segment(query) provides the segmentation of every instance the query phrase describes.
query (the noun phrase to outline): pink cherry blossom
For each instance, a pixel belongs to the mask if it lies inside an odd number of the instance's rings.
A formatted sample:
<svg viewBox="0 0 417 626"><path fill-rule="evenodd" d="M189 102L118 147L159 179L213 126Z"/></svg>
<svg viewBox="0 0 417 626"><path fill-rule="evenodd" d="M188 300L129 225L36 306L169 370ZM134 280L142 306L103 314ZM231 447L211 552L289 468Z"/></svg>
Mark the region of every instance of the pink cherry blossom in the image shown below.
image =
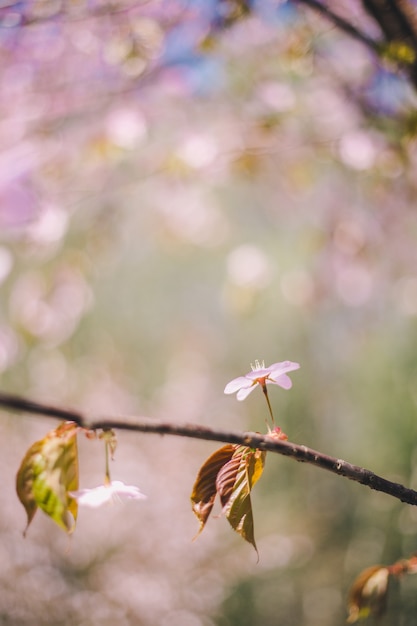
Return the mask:
<svg viewBox="0 0 417 626"><path fill-rule="evenodd" d="M78 504L95 508L99 507L108 502L123 498L128 499L145 499L146 497L136 486L126 485L120 481L111 481L110 483L90 489L84 489L77 491L69 492L69 495L77 500Z"/></svg>
<svg viewBox="0 0 417 626"><path fill-rule="evenodd" d="M300 365L294 362L286 361L275 363L268 367L265 367L264 361L260 362L256 359L254 367L252 364L252 371L245 375L234 379L227 384L224 390L224 394L231 394L237 392L237 399L240 401L244 400L255 388L258 384L264 389L266 384L275 384L285 389L290 389L292 386L292 381L286 373L299 369Z"/></svg>

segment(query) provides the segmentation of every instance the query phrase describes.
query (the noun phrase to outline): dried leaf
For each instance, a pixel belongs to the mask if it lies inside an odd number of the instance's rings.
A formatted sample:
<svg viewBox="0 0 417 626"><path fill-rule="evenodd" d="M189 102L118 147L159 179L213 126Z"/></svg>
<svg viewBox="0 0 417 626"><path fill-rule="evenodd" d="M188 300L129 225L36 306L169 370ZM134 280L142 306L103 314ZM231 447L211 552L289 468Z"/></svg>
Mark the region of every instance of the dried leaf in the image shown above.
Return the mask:
<svg viewBox="0 0 417 626"><path fill-rule="evenodd" d="M218 474L221 469L232 457L236 449L236 445L227 444L212 454L205 462L200 469L193 487L191 497L192 509L200 523L199 534L203 529L212 510L217 492L216 482Z"/></svg>
<svg viewBox="0 0 417 626"><path fill-rule="evenodd" d="M71 422L66 422L57 428L49 432L44 439L36 442L30 447L25 456L17 473L16 484L17 494L27 513L27 521L26 532L35 514L38 507L54 520L59 526L68 532L72 532L77 517L78 507L76 500L70 496L68 492L78 490L78 455L76 435L78 429L77 425Z"/></svg>
<svg viewBox="0 0 417 626"><path fill-rule="evenodd" d="M385 612L390 574L389 568L379 565L375 565L364 570L356 579L353 584L349 594L348 605L349 614L347 622L352 623L370 616L379 617Z"/></svg>
<svg viewBox="0 0 417 626"><path fill-rule="evenodd" d="M222 467L218 474L216 484L223 508L230 525L237 532L257 550L254 534L254 525L251 499L250 494L253 487L262 474L266 456L265 452L238 447L231 460Z"/></svg>

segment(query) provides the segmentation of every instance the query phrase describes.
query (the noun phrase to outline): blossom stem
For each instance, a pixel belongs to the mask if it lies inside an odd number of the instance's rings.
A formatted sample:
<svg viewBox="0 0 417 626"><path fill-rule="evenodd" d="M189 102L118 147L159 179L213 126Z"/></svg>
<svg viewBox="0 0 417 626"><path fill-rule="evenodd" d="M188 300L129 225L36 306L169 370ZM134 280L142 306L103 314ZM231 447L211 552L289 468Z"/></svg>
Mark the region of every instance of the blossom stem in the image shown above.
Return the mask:
<svg viewBox="0 0 417 626"><path fill-rule="evenodd" d="M106 485L110 485L111 483L110 469L109 462L109 443L106 439L105 442L105 477L104 484Z"/></svg>
<svg viewBox="0 0 417 626"><path fill-rule="evenodd" d="M272 425L275 426L275 422L269 398L265 381L261 386L267 403L269 411L271 417Z"/></svg>

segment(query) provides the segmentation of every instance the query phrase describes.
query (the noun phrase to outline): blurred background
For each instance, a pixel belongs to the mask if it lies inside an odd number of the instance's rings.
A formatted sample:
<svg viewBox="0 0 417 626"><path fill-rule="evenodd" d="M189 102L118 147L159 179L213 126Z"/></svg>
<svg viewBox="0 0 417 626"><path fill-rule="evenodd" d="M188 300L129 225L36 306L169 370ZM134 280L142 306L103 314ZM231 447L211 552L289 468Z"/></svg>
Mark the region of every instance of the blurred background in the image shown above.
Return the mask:
<svg viewBox="0 0 417 626"><path fill-rule="evenodd" d="M416 95L406 78L318 16L291 2L126 2L41 0L0 3L0 389L45 402L82 409L100 416L136 415L234 430L263 430L267 408L258 389L243 404L222 393L227 381L250 370L250 362L291 360L301 363L289 392L273 386L269 395L277 421L289 438L417 489L417 354ZM195 542L198 523L191 512L189 496L198 469L217 444L120 432L111 478L140 486L148 500L81 510L76 531L71 539L39 512L24 540L25 513L15 494L15 474L27 448L57 424L53 420L1 412L0 623L5 625L120 626L332 626L345 623L347 590L362 568L407 557L417 549L417 513L407 505L331 474L269 453L263 478L252 494L259 556L220 518L213 518ZM384 624L415 624L416 584L412 577L393 588ZM104 475L104 451L101 442L79 439L81 488L99 485ZM339 5L372 35L376 27L352 1Z"/></svg>

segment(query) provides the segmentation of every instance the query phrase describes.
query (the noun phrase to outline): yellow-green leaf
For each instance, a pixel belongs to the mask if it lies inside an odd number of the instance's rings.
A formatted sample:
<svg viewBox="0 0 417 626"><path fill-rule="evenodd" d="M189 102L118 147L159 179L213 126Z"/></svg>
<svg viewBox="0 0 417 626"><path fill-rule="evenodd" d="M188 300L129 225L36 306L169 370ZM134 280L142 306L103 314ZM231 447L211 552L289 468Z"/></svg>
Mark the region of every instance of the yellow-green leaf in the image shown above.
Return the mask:
<svg viewBox="0 0 417 626"><path fill-rule="evenodd" d="M191 496L192 509L200 523L199 533L202 531L213 507L217 491L216 481L218 474L221 469L232 457L236 449L235 445L227 444L212 454L201 467L194 484Z"/></svg>
<svg viewBox="0 0 417 626"><path fill-rule="evenodd" d="M251 490L262 474L267 453L256 450L251 450L241 447L236 449L232 458L221 469L218 473L216 485L226 517L233 529L237 532L257 550L254 533L254 527L251 497Z"/></svg>
<svg viewBox="0 0 417 626"><path fill-rule="evenodd" d="M18 497L26 510L27 518L27 525L25 530L25 534L38 508L33 492L34 474L34 467L37 458L41 456L42 446L43 441L38 441L31 446L23 459L16 478L16 489Z"/></svg>
<svg viewBox="0 0 417 626"><path fill-rule="evenodd" d="M38 507L54 520L59 526L68 532L72 532L77 517L78 507L76 500L69 495L69 491L76 491L78 487L78 455L76 434L78 429L77 425L71 422L67 422L47 434L45 438L34 443L27 452L18 471L16 481L17 494L27 513L27 521L26 532L35 514Z"/></svg>

